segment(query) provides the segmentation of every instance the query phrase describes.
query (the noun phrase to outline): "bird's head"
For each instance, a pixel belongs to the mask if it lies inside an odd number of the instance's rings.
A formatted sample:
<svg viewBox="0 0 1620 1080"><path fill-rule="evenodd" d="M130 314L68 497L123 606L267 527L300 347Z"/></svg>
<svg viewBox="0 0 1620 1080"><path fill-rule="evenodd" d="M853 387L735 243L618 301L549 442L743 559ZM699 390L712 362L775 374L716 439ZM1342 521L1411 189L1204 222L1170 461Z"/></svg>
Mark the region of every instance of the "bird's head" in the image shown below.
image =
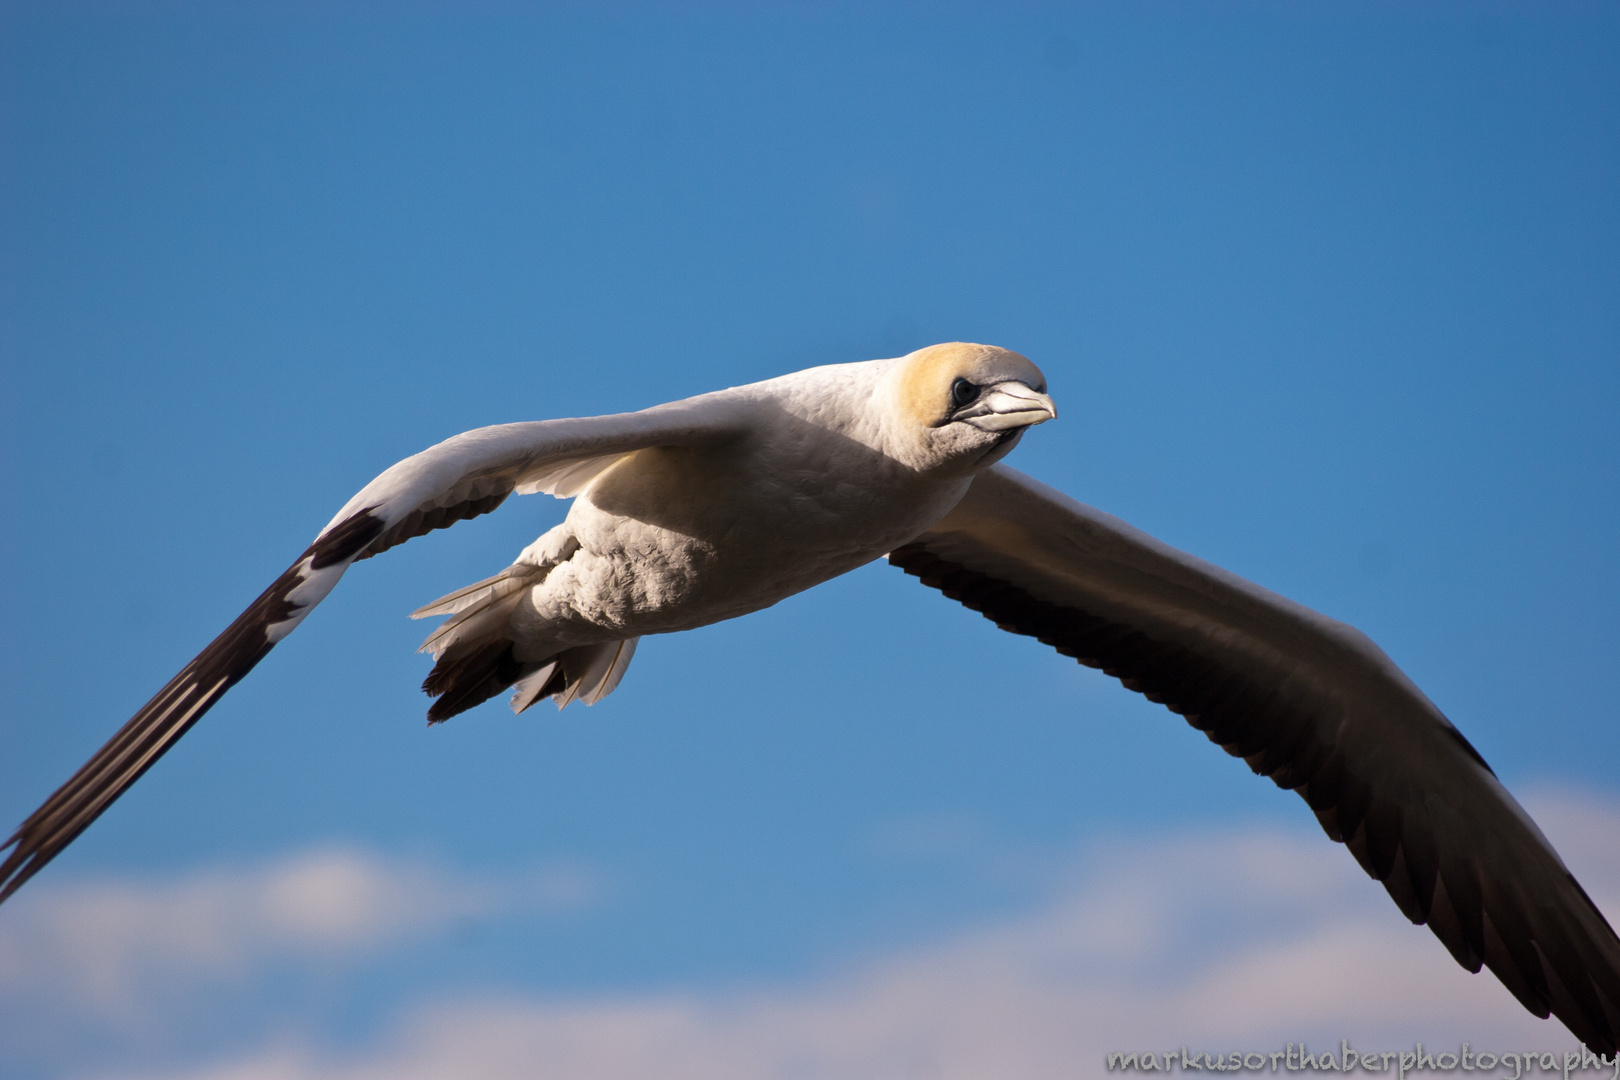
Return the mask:
<svg viewBox="0 0 1620 1080"><path fill-rule="evenodd" d="M1024 356L1001 347L955 342L926 347L901 358L890 378L891 410L897 424L890 434L907 463L922 470L945 475L968 475L1002 458L1029 427L1057 416L1042 372Z"/></svg>

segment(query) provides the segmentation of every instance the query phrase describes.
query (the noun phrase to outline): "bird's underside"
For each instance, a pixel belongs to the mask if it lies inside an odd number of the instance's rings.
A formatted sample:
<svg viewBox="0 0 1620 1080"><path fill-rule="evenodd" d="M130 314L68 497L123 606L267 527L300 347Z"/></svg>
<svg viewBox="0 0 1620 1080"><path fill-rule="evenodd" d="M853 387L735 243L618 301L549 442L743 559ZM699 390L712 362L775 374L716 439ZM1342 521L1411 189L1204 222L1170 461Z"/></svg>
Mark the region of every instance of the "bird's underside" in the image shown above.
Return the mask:
<svg viewBox="0 0 1620 1080"><path fill-rule="evenodd" d="M866 544L843 545L864 560L888 549L891 563L1012 632L1029 635L1165 705L1257 772L1302 795L1332 839L1343 842L1413 922L1426 922L1465 969L1489 968L1532 1014L1555 1015L1591 1049L1613 1055L1620 1030L1620 940L1539 831L1465 739L1377 647L1355 631L1182 553L994 462L1023 428L1055 414L1037 369L1018 355L982 346L935 346L898 360L823 368L630 414L498 426L459 435L387 470L352 499L293 565L17 829L0 871L2 901L70 843L320 602L350 565L428 532L495 510L512 492L596 497L617 464L653 447L738 477L783 459L802 485L829 474L847 515L925 513L934 488L868 490L907 475L939 475L953 495L925 517L862 524ZM541 538L508 570L421 610L450 618L428 641L438 660L425 688L440 695L429 718L442 719L512 686L519 710L546 696L597 701L622 677L637 636L683 627L662 623L565 641L554 650L522 629L521 602L544 614L542 581L573 552ZM684 522L704 496L698 483L677 506L660 505L646 521ZM827 565L774 599L850 568L829 554ZM775 601L770 597L726 611L724 598L693 627ZM767 525L804 546L812 532ZM834 506L829 490L809 492L814 507ZM916 443L892 444L896 429Z"/></svg>

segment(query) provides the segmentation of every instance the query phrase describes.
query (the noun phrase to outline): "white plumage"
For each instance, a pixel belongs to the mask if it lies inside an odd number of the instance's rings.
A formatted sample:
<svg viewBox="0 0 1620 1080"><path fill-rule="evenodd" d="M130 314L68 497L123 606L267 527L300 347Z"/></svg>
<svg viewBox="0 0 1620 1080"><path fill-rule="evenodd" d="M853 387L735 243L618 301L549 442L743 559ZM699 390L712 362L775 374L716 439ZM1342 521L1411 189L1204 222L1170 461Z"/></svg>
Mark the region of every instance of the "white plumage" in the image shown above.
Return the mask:
<svg viewBox="0 0 1620 1080"><path fill-rule="evenodd" d="M642 636L684 630L755 611L881 556L1013 632L1031 635L1178 712L1231 754L1305 798L1331 838L1343 842L1413 922L1426 922L1465 968L1488 966L1533 1013L1555 1012L1586 1044L1613 1054L1620 1026L1620 940L1472 746L1372 642L1358 632L1191 557L997 464L1030 426L1057 415L1039 370L1018 353L955 342L892 359L817 368L630 414L494 426L459 435L391 467L348 502L297 561L18 830L0 874L2 900L72 840L329 592L350 565L431 530L492 510L514 491L574 498L567 520L526 547L506 570L418 609L415 617L446 617L422 645L436 660L423 688L436 697L428 718L439 721L509 689L518 712L544 698L595 703L619 685Z"/></svg>
<svg viewBox="0 0 1620 1080"><path fill-rule="evenodd" d="M438 662L424 687L438 697L429 718L440 721L514 684L513 706L521 710L543 697L594 704L618 685L640 636L688 629L755 611L859 566L914 538L960 500L973 476L1010 450L1026 427L1055 415L1038 368L1016 353L985 346L951 344L898 359L821 367L624 416L511 425L467 433L396 465L350 500L322 537L369 513L392 531L425 506L439 511L490 496L492 483L575 498L566 521L526 548L506 571L419 609L415 617L450 616L422 645Z"/></svg>

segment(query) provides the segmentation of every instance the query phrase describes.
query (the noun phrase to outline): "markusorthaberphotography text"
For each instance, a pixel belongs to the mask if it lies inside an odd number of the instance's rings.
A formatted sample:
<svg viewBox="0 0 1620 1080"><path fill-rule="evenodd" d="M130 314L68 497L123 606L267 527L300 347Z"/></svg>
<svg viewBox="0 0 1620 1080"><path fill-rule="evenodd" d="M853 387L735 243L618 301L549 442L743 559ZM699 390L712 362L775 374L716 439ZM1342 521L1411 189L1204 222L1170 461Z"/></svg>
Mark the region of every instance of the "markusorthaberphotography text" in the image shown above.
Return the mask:
<svg viewBox="0 0 1620 1080"><path fill-rule="evenodd" d="M1398 1080L1411 1076L1464 1073L1477 1073L1502 1080L1519 1080L1533 1072L1561 1076L1565 1080L1579 1076L1605 1076L1612 1080L1620 1080L1620 1054L1605 1056L1594 1053L1583 1045L1575 1051L1479 1051L1464 1042L1458 1050L1435 1053L1417 1042L1411 1050L1366 1052L1354 1049L1346 1038L1336 1051L1313 1051L1304 1043L1287 1043L1283 1049L1270 1051L1189 1052L1187 1046L1171 1051L1108 1052L1106 1059L1109 1072L1199 1071L1277 1073L1321 1072L1394 1074Z"/></svg>

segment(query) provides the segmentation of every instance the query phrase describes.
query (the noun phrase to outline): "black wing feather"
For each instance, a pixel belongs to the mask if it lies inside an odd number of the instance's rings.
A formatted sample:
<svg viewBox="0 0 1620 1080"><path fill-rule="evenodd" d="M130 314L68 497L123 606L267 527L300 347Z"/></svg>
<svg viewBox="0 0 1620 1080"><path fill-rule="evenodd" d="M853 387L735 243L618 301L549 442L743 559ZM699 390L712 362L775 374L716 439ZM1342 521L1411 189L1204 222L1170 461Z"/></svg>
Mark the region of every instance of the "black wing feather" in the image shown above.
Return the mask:
<svg viewBox="0 0 1620 1080"><path fill-rule="evenodd" d="M301 569L306 564L317 570L346 561L383 533L384 522L365 509L321 537L211 643L127 722L119 732L22 824L1 848L15 846L0 867L0 902L11 895L81 833L273 648L268 629L292 616L298 608L288 597L305 579Z"/></svg>
<svg viewBox="0 0 1620 1080"><path fill-rule="evenodd" d="M1033 636L1062 653L1121 680L1125 686L1167 706L1253 770L1302 795L1332 839L1347 844L1368 874L1381 881L1402 911L1413 923L1427 923L1461 965L1473 972L1487 965L1528 1010L1543 1018L1554 1012L1589 1048L1614 1054L1620 1025L1620 940L1578 883L1550 858L1564 880L1533 895L1518 882L1487 874L1469 851L1448 850L1438 836L1458 834L1457 810L1412 787L1412 766L1375 769L1382 749L1353 768L1344 747L1342 706L1283 665L1264 675L1222 663L1218 648L1201 648L1196 635L1146 630L1155 620L1121 617L1116 583L1100 588L1094 611L1083 603L1053 604L996 575L941 555L937 548L953 554L970 542L953 533L949 544L937 545L930 534L890 554L890 562L1012 633ZM1449 725L1444 730L1469 759L1490 772L1475 748Z"/></svg>

